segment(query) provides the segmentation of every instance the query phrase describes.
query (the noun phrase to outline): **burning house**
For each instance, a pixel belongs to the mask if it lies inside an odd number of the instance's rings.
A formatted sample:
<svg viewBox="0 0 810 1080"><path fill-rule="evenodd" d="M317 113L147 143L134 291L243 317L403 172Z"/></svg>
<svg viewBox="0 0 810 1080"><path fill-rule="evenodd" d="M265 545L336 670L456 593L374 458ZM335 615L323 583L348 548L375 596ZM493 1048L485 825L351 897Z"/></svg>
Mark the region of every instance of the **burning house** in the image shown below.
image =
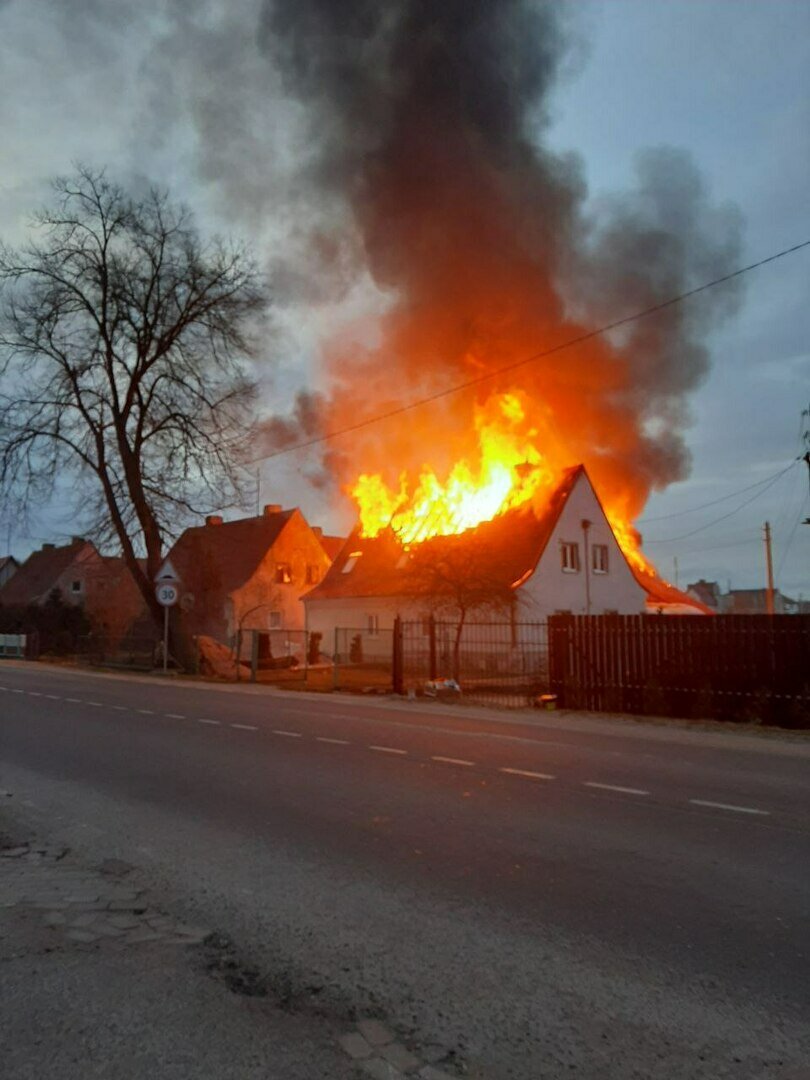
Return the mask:
<svg viewBox="0 0 810 1080"><path fill-rule="evenodd" d="M427 518L407 517L407 522L394 515L386 528L362 524L353 532L322 582L304 596L309 631L321 634L328 649L336 628L353 628L371 637L392 627L396 616L415 622L431 615L453 621L537 622L554 613L591 614L636 614L667 609L679 603L694 614L702 613L697 603L643 568L623 550L584 466L566 470L562 479L545 498L541 513L527 503L507 507L503 512L463 529L438 528Z"/></svg>

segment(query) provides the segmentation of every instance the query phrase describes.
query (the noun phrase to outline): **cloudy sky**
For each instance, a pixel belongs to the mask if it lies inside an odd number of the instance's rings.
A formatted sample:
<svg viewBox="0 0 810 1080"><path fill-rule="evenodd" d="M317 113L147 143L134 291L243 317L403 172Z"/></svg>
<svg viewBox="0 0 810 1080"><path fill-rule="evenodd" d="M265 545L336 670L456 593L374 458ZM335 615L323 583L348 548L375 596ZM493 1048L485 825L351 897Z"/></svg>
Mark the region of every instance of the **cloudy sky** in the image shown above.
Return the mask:
<svg viewBox="0 0 810 1080"><path fill-rule="evenodd" d="M295 246L300 230L295 167L308 152L306 118L301 104L284 96L278 74L257 45L259 0L149 1L136 5L120 0L0 0L0 237L14 243L25 237L27 213L47 196L47 178L79 160L106 165L125 180L147 175L189 201L205 227L244 233L268 260ZM715 202L735 204L744 219L742 262L752 262L810 237L810 5L806 0L587 0L563 5L571 46L547 104L552 118L546 144L580 157L592 205L632 185L637 154L648 147L674 146L691 152ZM710 335L711 374L690 397L692 424L686 437L693 461L689 478L652 497L640 523L649 552L672 580L677 555L681 584L701 576L742 587L760 586L765 578L760 528L767 517L773 525L777 583L786 593L810 595L810 527L799 523L810 514L807 468L797 463L771 485L748 488L781 472L801 453L802 411L810 405L810 249L749 274L738 312ZM292 390L315 378L318 342L359 303L355 293L336 295L327 283L310 280L290 298L281 287L272 365L260 374L268 399L285 404ZM262 477L266 501L296 501L316 521L345 528L348 511L323 491L301 487L294 455L265 465ZM25 528L0 516L0 549L11 526L15 555L24 555L44 539L74 531L63 503L40 509Z"/></svg>

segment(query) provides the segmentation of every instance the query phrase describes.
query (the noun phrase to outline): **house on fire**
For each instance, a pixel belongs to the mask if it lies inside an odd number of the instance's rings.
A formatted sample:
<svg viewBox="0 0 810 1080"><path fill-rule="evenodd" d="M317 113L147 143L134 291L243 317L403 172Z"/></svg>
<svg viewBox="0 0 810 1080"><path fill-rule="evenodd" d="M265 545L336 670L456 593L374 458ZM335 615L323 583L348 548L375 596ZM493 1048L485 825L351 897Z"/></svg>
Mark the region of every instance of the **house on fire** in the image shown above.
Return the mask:
<svg viewBox="0 0 810 1080"><path fill-rule="evenodd" d="M310 526L299 509L283 510L280 505L269 504L260 516L225 522L219 514L207 517L204 525L186 529L169 552L168 559L180 580L180 602L190 634L210 636L224 644L230 644L239 630L304 630L304 611L300 600L301 594L322 580L343 543L343 538L325 536L320 528Z"/></svg>
<svg viewBox="0 0 810 1080"><path fill-rule="evenodd" d="M468 594L470 621L511 619L515 622L538 622L555 613L590 614L627 614L680 612L684 605L695 615L709 610L664 582L632 568L616 539L584 466L569 469L554 493L544 515L538 516L530 509L517 508L458 535L429 539L407 551L391 533L363 539L357 529L350 537L321 583L304 596L308 630L322 634L325 649L330 650L335 628L352 628L372 636L392 627L396 616L416 621L432 613L453 620L458 617L458 598ZM437 569L431 585L430 562L447 568L447 574Z"/></svg>

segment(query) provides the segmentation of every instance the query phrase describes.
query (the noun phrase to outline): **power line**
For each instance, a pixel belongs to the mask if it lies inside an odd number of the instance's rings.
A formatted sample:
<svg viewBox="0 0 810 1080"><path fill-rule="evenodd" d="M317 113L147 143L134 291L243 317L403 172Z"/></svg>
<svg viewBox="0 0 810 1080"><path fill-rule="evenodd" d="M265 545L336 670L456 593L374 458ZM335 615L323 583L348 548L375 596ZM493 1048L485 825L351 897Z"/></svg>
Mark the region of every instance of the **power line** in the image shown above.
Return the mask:
<svg viewBox="0 0 810 1080"><path fill-rule="evenodd" d="M678 517L717 505L738 495L743 494L772 480L776 479L789 469L799 459L795 459L786 468L771 476L717 499L680 511L657 516L638 519L635 524L645 524Z"/></svg>
<svg viewBox="0 0 810 1080"><path fill-rule="evenodd" d="M612 331L667 309L701 293L809 246L808 239L666 300L535 353L522 359L466 381L353 424L249 460L246 464L254 464L324 443L340 436L354 432L483 383L500 375L510 372L535 361L580 345Z"/></svg>
<svg viewBox="0 0 810 1080"><path fill-rule="evenodd" d="M785 469L772 478L768 484L731 511L685 534L675 537L645 540L645 546L658 543L671 543L691 537L729 518L761 496L788 471L796 465L795 460Z"/></svg>

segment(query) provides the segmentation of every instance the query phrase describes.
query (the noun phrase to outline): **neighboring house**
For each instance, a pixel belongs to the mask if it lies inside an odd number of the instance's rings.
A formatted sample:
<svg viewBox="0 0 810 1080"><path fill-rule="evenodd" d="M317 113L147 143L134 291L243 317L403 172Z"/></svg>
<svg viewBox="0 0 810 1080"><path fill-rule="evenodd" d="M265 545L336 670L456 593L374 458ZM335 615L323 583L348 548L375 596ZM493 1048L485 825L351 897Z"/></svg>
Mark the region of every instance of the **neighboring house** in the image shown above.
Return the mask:
<svg viewBox="0 0 810 1080"><path fill-rule="evenodd" d="M518 622L539 621L556 612L579 614L634 614L675 609L676 603L688 606L691 614L699 611L695 601L655 578L634 572L619 546L583 465L568 471L541 517L529 509L512 510L456 537L438 537L420 543L419 561L429 561L432 552L442 559L450 545L467 549L479 575L484 565L494 592L507 586L515 597L511 612L506 616L500 601L497 613L480 604L473 617L478 620L511 618ZM373 634L392 627L396 615L416 621L437 607L448 609L447 598L415 595L411 573L412 557L390 533L366 540L355 529L322 582L304 596L309 631L322 633L325 649L330 649L336 628L351 628Z"/></svg>
<svg viewBox="0 0 810 1080"><path fill-rule="evenodd" d="M226 522L218 515L208 516L204 525L186 529L169 553L168 558L180 581L180 602L190 634L210 636L225 644L230 644L239 629L273 629L304 630L304 616L301 595L322 580L331 565L333 554L343 545L343 538L324 536L320 528L312 528L298 509L283 510L279 505L267 505L262 516Z"/></svg>
<svg viewBox="0 0 810 1080"><path fill-rule="evenodd" d="M95 632L111 640L118 640L138 618L146 613L145 604L122 559L102 556L92 542L81 537L74 537L68 545L45 544L29 556L0 590L0 605L21 607L44 604L55 590L66 604L82 607L93 625Z"/></svg>
<svg viewBox="0 0 810 1080"><path fill-rule="evenodd" d="M720 612L723 598L720 587L717 582L712 582L702 579L688 585L686 590L688 595L710 608L715 612Z"/></svg>
<svg viewBox="0 0 810 1080"><path fill-rule="evenodd" d="M723 612L729 614L767 614L767 589L739 589L730 591L723 596ZM792 614L799 613L800 609L799 602L785 596L777 588L774 592L774 614Z"/></svg>
<svg viewBox="0 0 810 1080"><path fill-rule="evenodd" d="M17 560L12 555L0 557L0 589L9 581L19 567Z"/></svg>

